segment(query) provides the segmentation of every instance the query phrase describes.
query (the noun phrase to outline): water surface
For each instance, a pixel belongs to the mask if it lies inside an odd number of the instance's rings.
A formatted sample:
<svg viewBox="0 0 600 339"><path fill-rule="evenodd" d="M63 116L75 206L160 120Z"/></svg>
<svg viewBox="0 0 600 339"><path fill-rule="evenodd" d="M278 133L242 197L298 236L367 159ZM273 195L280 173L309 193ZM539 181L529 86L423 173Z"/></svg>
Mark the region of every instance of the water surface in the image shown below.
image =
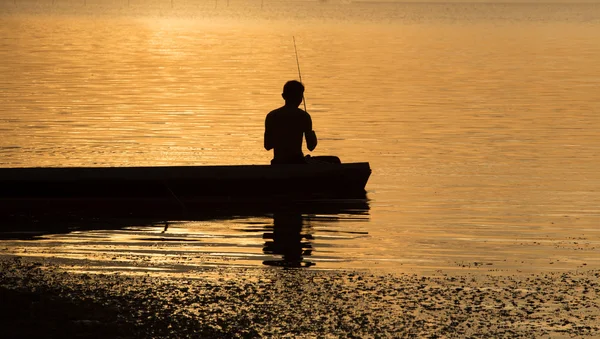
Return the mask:
<svg viewBox="0 0 600 339"><path fill-rule="evenodd" d="M600 90L600 6L596 4L446 4L236 1L224 2L158 1L17 1L0 4L0 165L5 167L265 164L272 156L261 147L265 113L282 104L280 95L283 82L299 77L292 38L296 38L302 77L307 87L305 100L321 143L313 155L339 155L344 162L369 161L374 172L368 184L369 209L356 214L320 215L302 214L301 244L310 243L310 254L303 257L314 268L365 268L405 272L472 270L484 272L525 272L599 267L600 168ZM261 265L282 255L263 251L274 224L272 215L198 221L174 220L163 234L164 225L132 223L115 231L103 228L42 237L35 241L4 240L0 245L3 253L68 259L75 264L116 269L127 267L162 270L193 269L206 265Z"/></svg>

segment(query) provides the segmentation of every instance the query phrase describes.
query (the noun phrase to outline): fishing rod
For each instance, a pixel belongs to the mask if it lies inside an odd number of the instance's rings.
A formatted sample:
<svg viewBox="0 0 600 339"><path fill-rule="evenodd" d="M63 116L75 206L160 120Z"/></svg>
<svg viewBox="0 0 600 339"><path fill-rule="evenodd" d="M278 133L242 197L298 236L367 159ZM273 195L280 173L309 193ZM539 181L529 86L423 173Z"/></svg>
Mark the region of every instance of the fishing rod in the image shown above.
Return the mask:
<svg viewBox="0 0 600 339"><path fill-rule="evenodd" d="M298 73L300 82L302 83L302 79L299 62L298 54L296 46L295 38L293 35L293 40L295 52L295 55L297 63ZM303 95L302 100L303 98L304 111L307 111L306 105L306 101L303 92Z"/></svg>

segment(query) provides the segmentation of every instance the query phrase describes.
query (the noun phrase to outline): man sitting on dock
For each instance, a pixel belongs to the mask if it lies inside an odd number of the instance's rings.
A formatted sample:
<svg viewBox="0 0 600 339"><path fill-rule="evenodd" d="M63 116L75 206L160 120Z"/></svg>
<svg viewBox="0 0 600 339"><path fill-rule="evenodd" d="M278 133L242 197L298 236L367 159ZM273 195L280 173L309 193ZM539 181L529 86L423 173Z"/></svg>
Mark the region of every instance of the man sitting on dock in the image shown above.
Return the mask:
<svg viewBox="0 0 600 339"><path fill-rule="evenodd" d="M266 118L265 125L264 146L266 150L274 149L274 157L270 164L302 164L306 163L302 150L303 137L306 138L307 147L311 152L317 147L317 138L315 133L312 129L312 120L310 115L306 111L298 108L303 99L304 91L304 85L298 81L293 80L288 82L284 85L282 96L285 101L285 105L270 112Z"/></svg>

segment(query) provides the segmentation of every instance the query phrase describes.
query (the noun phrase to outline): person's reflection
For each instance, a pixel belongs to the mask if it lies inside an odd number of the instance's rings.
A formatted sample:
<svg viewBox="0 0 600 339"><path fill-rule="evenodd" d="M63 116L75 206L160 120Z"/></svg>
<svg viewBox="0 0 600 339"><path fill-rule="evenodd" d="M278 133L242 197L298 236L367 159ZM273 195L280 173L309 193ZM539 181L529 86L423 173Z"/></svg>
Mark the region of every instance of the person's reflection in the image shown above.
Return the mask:
<svg viewBox="0 0 600 339"><path fill-rule="evenodd" d="M272 266L293 267L308 267L316 264L304 259L305 256L310 256L312 251L312 246L310 242L313 239L311 234L303 234L303 221L301 213L292 211L281 211L274 214L273 233L264 233L263 237L266 241L263 250L264 254L271 254L282 255L282 260L264 260L263 264Z"/></svg>

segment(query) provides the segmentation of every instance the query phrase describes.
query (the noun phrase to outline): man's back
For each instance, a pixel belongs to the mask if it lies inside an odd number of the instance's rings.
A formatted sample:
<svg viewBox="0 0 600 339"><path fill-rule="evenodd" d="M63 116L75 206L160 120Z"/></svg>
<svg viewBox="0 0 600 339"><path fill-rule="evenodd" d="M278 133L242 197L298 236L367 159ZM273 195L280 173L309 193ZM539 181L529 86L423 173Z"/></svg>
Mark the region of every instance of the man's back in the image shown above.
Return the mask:
<svg viewBox="0 0 600 339"><path fill-rule="evenodd" d="M285 101L284 106L270 112L267 116L265 123L265 127L264 146L266 150L274 149L274 159L270 162L273 164L288 164L305 163L304 157L302 151L302 146L303 136L305 136L307 141L307 147L310 151L314 150L317 145L317 139L316 135L312 129L312 121L310 115L305 111L298 108L303 99L304 85L298 81L292 80L284 84L282 96Z"/></svg>
<svg viewBox="0 0 600 339"><path fill-rule="evenodd" d="M272 111L267 115L265 123L265 147L267 150L274 149L274 156L273 163L304 163L304 158L302 151L302 144L304 135L312 133L312 121L310 115L299 108L291 106L284 106Z"/></svg>

